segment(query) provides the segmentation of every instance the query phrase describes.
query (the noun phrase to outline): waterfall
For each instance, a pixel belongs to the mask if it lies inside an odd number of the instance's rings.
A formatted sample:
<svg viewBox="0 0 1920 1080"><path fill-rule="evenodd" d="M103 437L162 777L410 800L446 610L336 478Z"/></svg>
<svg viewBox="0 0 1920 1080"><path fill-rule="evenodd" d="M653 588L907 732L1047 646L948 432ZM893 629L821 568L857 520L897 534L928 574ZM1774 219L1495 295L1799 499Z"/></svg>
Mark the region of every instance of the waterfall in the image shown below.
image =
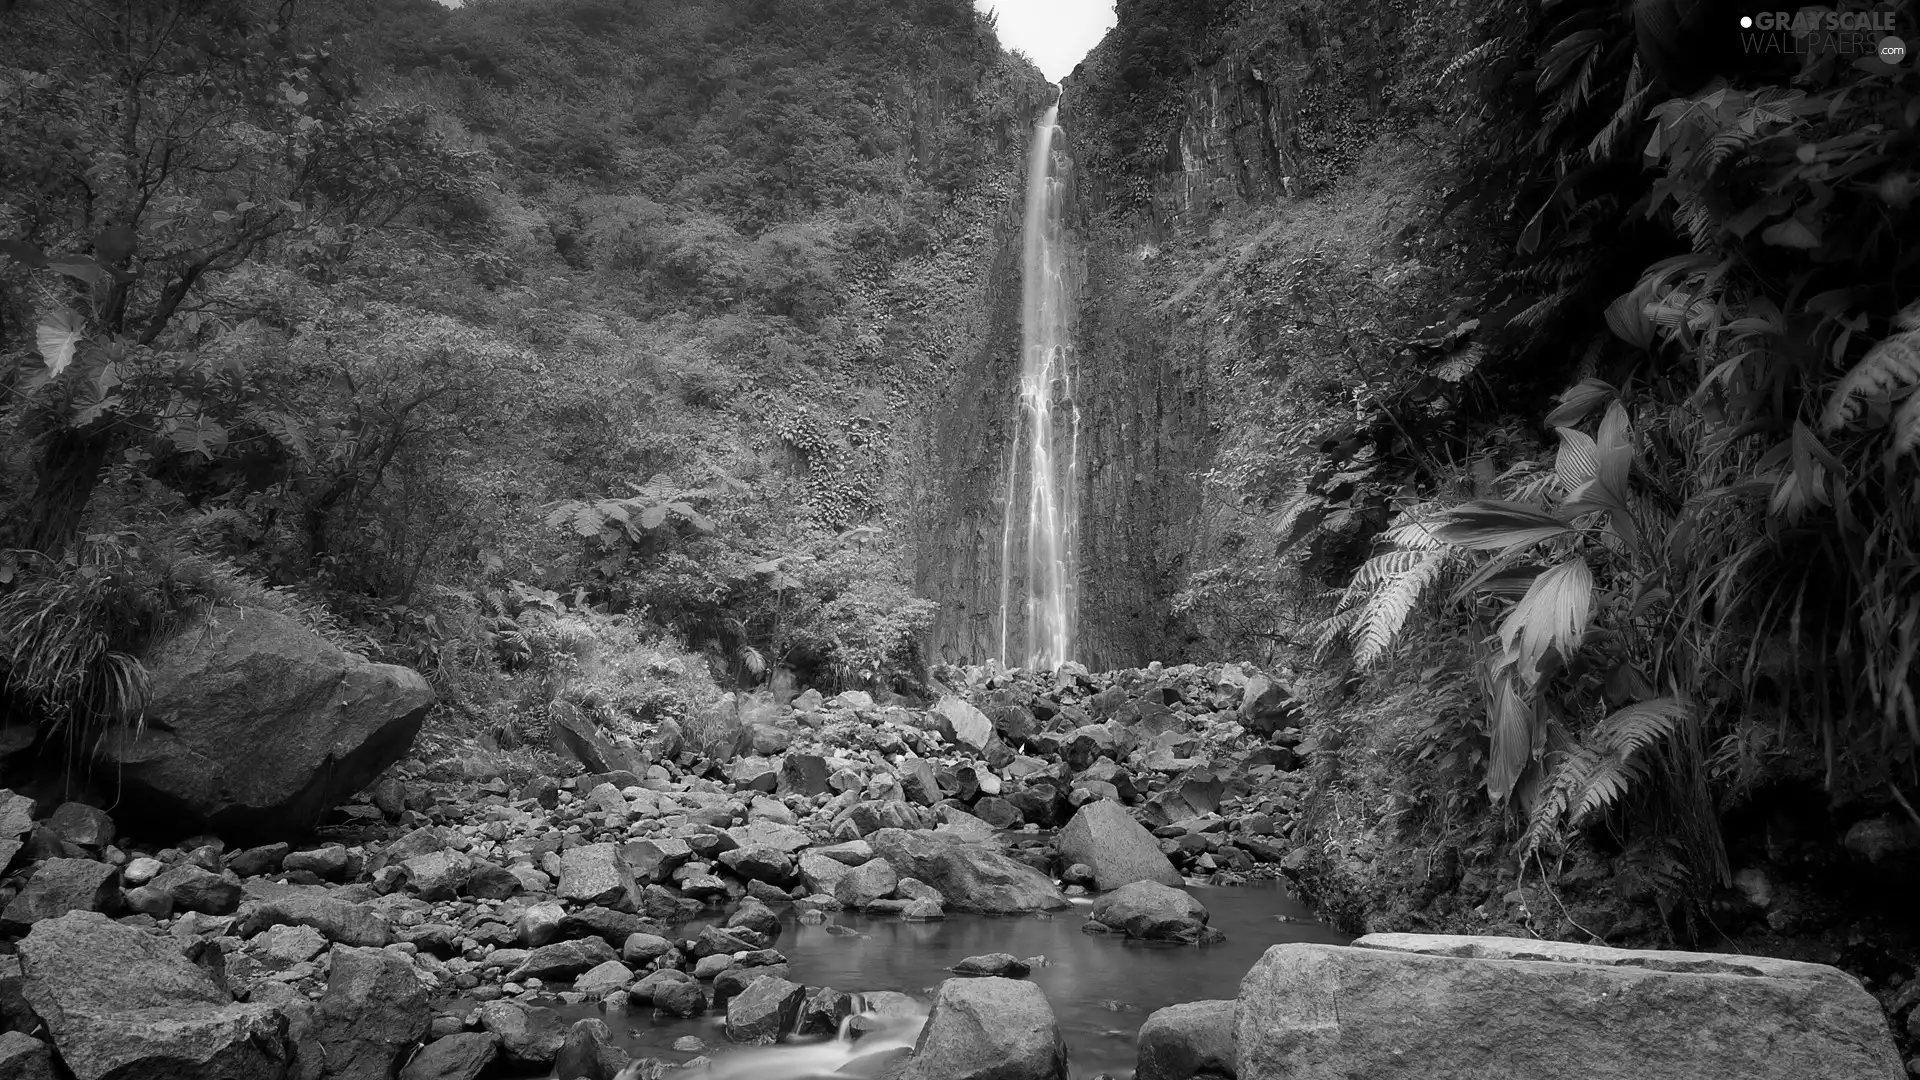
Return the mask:
<svg viewBox="0 0 1920 1080"><path fill-rule="evenodd" d="M1069 162L1054 150L1058 104L1048 109L1036 126L1029 164L1023 235L1022 371L1009 462L1002 545L1000 659L1010 665L1052 670L1072 659L1077 603L1076 525L1079 416L1074 396L1070 298L1063 205ZM1024 494L1024 534L1019 528ZM1024 618L1024 628L1016 635L1016 621Z"/></svg>

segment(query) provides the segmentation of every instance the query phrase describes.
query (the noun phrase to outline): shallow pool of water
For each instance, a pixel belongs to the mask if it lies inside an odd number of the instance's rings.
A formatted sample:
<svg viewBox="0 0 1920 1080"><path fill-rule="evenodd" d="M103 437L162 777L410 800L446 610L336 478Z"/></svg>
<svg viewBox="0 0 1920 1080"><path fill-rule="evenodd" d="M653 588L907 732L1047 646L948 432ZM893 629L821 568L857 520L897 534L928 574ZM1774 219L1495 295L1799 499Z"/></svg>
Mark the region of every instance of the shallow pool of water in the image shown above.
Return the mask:
<svg viewBox="0 0 1920 1080"><path fill-rule="evenodd" d="M826 924L802 924L789 910L775 946L789 958L790 979L812 986L828 986L845 991L901 991L928 1002L933 988L950 976L947 967L970 955L1004 951L1024 958L1044 955L1051 963L1033 970L1029 979L1043 989L1058 1019L1076 1080L1107 1072L1123 1076L1133 1070L1137 1029L1154 1010L1177 1002L1236 997L1239 981L1268 946L1287 942L1347 943L1349 939L1315 920L1305 907L1280 888L1265 883L1239 887L1188 886L1190 893L1210 910L1210 924L1226 932L1225 942L1203 947L1150 944L1082 932L1087 903L1046 917L953 915L939 922L909 923L892 916L871 917L852 912L830 913ZM592 1004L553 1009L567 1023L590 1015L605 1018L619 1042L633 1054L683 1062L695 1055L671 1050L672 1041L696 1034L722 1055L728 1048L720 1017L654 1018L650 1010L636 1009L623 1016L607 1016ZM857 937L829 933L828 923L859 931ZM698 923L676 936L694 936Z"/></svg>

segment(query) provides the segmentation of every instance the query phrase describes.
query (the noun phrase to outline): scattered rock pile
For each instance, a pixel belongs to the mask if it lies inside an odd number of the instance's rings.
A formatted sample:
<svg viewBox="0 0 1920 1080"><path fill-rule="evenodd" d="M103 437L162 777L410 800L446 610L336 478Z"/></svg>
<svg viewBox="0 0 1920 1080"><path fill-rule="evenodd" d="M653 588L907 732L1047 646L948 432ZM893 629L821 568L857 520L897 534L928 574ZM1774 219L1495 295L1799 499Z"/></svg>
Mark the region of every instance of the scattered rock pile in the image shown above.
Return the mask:
<svg viewBox="0 0 1920 1080"><path fill-rule="evenodd" d="M143 843L95 804L0 794L0 1075L108 1080L157 1075L180 1080L472 1080L493 1068L608 1080L630 1064L597 1018L559 1029L538 1006L556 1002L717 1018L730 1041L758 1045L840 1029L872 1033L918 1007L902 996L806 985L777 948L782 905L813 921L841 908L922 920L964 910L1005 914L1059 910L1071 894L1096 891L1088 931L1199 945L1219 939L1204 908L1180 888L1184 873L1271 874L1283 863L1305 747L1292 698L1267 678L1229 665L1092 674L1071 666L1055 674L941 671L949 691L927 710L878 705L862 693L742 702L744 753L723 763L694 758L671 729L621 739L558 712L556 743L590 765L586 776L429 783L412 767L378 781L336 816L354 827L322 843L256 823L239 846L207 833L162 846ZM1485 939L1374 938L1352 947L1276 946L1247 976L1238 1002L1193 1002L1156 1013L1141 1031L1140 1080L1291 1075L1492 1076L1516 1053L1540 1076L1670 1059L1676 1076L1896 1076L1898 1064L1870 998L1831 968ZM846 1073L932 1079L1065 1080L1065 1046L1042 993L1019 978L1038 960L991 953L957 961L912 1048L898 1041L853 1058ZM367 715L405 726L413 697L380 698ZM291 818L304 818L317 789L301 782ZM394 752L377 722L366 740L376 758ZM1564 1018L1579 1015L1595 1026L1584 1042ZM1337 986L1339 1016L1317 1011ZM686 923L701 914L720 918L694 934ZM1687 1057L1702 1031L1715 1049Z"/></svg>
<svg viewBox="0 0 1920 1080"><path fill-rule="evenodd" d="M1182 873L1273 872L1301 741L1285 691L1230 665L1091 674L1072 666L1056 674L944 671L952 690L925 711L876 704L864 693L741 702L747 752L725 763L695 759L672 731L622 740L557 714L556 744L597 768L582 777L428 783L414 767L376 782L333 818L343 826L330 843L273 835L327 787L298 784L300 807L276 826L267 815L243 832L249 847L207 832L164 846L144 843L98 806L0 794L0 1032L0 1057L26 1076L62 1061L80 1080L148 1074L188 1077L473 1077L493 1063L610 1075L626 1062L599 1027L549 1028L536 1004L592 1002L677 1016L719 1014L732 1041L759 1044L833 1030L856 1009L854 995L796 981L777 945L779 904L812 919L841 908L933 920L949 912L1026 913L1065 909L1068 894L1109 889L1088 929L1182 942L1217 940L1202 908L1178 888ZM1026 962L996 955L972 960L941 990L914 1066L927 1075L1065 1076L1058 1034L1037 988L1009 980ZM367 740L384 756L391 724L409 725L416 702L377 698ZM202 820L225 822L243 802L208 803ZM689 919L719 913L722 924L686 934Z"/></svg>

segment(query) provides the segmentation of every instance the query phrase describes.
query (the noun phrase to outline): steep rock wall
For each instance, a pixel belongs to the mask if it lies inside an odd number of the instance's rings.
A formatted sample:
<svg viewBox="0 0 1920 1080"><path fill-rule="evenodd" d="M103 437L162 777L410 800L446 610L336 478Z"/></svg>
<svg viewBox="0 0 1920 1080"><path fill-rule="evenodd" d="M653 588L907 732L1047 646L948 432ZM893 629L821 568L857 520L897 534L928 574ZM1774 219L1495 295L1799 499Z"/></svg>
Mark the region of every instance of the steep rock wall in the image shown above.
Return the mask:
<svg viewBox="0 0 1920 1080"><path fill-rule="evenodd" d="M1390 57L1400 27L1393 11L1362 9L1345 19L1313 20L1251 13L1235 24L1212 26L1183 45L1192 62L1153 79L1141 77L1140 44L1152 35L1134 22L1152 17L1138 3L1121 6L1121 24L1065 82L1061 119L1074 147L1077 176L1071 219L1089 269L1076 335L1085 404L1082 638L1088 663L1113 666L1191 659L1206 646L1175 598L1206 561L1210 524L1206 479L1229 420L1219 403L1236 392L1229 373L1250 347L1244 328L1200 317L1201 312L1238 308L1241 283L1230 268L1279 203L1310 194L1346 167L1351 136L1392 104Z"/></svg>
<svg viewBox="0 0 1920 1080"><path fill-rule="evenodd" d="M1078 659L1098 669L1183 660L1206 647L1174 602L1198 566L1209 528L1205 477L1223 432L1219 396L1227 393L1224 353L1245 344L1243 334L1196 322L1195 289L1228 292L1237 287L1232 273L1199 280L1200 269L1230 255L1274 202L1308 194L1344 167L1342 133L1391 107L1398 15L1363 8L1336 20L1248 14L1239 24L1206 26L1175 50L1187 59L1143 83L1137 55L1152 13L1122 3L1119 26L1064 83L1060 119L1073 169L1068 215L1078 266L1074 336L1081 429ZM1000 207L937 263L946 281L938 296L920 297L894 325L902 346L923 357L915 373L912 453L905 496L912 505L916 586L941 607L925 645L932 661L984 661L1000 653L1001 546L1020 357L1020 205L1024 174L1009 169Z"/></svg>
<svg viewBox="0 0 1920 1080"><path fill-rule="evenodd" d="M997 654L1001 540L1006 462L1019 377L1021 229L1025 152L1033 121L1047 105L1038 92L1021 103L1019 125L979 134L973 152L993 160L991 178L980 188L938 210L929 231L949 239L898 272L888 287L885 335L890 352L904 360L906 405L900 417L903 449L894 474L899 518L910 539L916 592L940 604L923 644L927 658L936 661L983 661ZM914 129L937 128L952 105L952 94L932 86L916 94L911 112Z"/></svg>

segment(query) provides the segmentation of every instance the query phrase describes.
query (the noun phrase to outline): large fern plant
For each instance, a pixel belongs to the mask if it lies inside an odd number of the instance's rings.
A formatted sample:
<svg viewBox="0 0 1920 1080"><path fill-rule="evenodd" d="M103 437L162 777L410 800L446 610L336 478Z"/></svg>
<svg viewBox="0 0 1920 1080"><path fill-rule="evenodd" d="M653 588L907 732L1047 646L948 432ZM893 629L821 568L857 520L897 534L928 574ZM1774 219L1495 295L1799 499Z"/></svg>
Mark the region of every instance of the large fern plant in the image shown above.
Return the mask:
<svg viewBox="0 0 1920 1080"><path fill-rule="evenodd" d="M1504 498L1410 508L1383 536L1387 546L1362 566L1321 631L1323 648L1345 641L1360 668L1372 667L1390 652L1415 610L1460 606L1484 634L1477 674L1487 708L1485 730L1489 743L1485 786L1494 804L1514 801L1527 822L1519 853L1529 856L1562 846L1567 830L1636 815L1683 823L1698 859L1684 870L1708 880L1727 878L1724 851L1699 779L1704 744L1697 677L1674 657L1659 629L1659 614L1686 587L1697 568L1675 558L1669 542L1676 518L1632 483L1637 440L1629 409L1613 386L1589 379L1567 392L1552 417L1561 443L1550 463L1521 462L1494 480ZM1591 432L1579 426L1596 412L1602 414Z"/></svg>
<svg viewBox="0 0 1920 1080"><path fill-rule="evenodd" d="M1389 654L1416 609L1459 560L1459 551L1435 538L1428 523L1435 509L1429 503L1402 510L1382 536L1387 547L1361 565L1339 599L1334 613L1312 628L1316 647L1321 656L1343 641L1350 647L1356 665L1363 670L1373 666Z"/></svg>

